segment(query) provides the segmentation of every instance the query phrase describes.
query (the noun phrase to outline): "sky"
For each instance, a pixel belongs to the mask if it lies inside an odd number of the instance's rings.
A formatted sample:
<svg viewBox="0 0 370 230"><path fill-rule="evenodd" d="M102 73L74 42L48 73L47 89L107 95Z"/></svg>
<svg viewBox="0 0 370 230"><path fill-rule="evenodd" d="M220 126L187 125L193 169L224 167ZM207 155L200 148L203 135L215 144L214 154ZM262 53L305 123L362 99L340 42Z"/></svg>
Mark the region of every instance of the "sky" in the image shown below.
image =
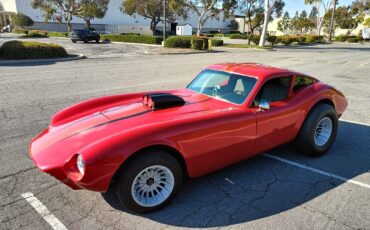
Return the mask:
<svg viewBox="0 0 370 230"><path fill-rule="evenodd" d="M300 11L305 10L306 10L308 14L309 14L312 8L312 6L310 5L306 5L304 4L304 0L284 0L285 4L284 11L288 11L290 16L292 17L294 16L296 11L302 12ZM338 6L339 5L350 5L353 0L338 0L339 2Z"/></svg>

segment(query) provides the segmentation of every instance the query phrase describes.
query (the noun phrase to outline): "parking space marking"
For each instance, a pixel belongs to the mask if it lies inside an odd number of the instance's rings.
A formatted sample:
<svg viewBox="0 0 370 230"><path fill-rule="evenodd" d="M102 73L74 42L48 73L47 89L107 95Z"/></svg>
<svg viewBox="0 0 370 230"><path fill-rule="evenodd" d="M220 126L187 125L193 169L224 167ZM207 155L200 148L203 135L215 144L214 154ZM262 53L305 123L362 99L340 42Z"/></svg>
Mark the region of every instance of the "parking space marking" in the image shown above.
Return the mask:
<svg viewBox="0 0 370 230"><path fill-rule="evenodd" d="M33 193L29 192L25 193L20 195L41 215L43 219L49 223L54 230L67 230L67 228L48 210L46 206L45 206L35 197Z"/></svg>
<svg viewBox="0 0 370 230"><path fill-rule="evenodd" d="M352 123L360 125L369 126L370 128L370 124L361 122L353 121L352 120L340 119L340 121L347 122L348 123Z"/></svg>
<svg viewBox="0 0 370 230"><path fill-rule="evenodd" d="M365 188L370 189L370 185L354 180L347 178L328 172L318 169L314 168L298 163L292 161L276 156L270 154L264 153L262 156L276 160L293 166L303 169L313 172L330 177L341 181L346 182L360 186Z"/></svg>

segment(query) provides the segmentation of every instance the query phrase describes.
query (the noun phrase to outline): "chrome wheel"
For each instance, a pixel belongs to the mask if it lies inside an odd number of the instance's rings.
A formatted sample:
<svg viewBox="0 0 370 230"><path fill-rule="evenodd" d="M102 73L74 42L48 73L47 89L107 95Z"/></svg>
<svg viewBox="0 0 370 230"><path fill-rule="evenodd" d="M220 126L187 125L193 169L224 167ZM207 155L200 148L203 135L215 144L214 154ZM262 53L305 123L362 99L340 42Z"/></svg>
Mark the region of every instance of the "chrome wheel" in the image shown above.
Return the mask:
<svg viewBox="0 0 370 230"><path fill-rule="evenodd" d="M172 192L174 188L175 181L174 176L170 169L164 166L158 165L153 165L155 166L150 166L141 171L135 178L132 184L131 191L132 196L135 202L141 206L146 207L153 207L158 205L162 203L168 199Z"/></svg>
<svg viewBox="0 0 370 230"><path fill-rule="evenodd" d="M332 121L329 117L323 117L319 122L315 130L314 139L316 145L320 147L325 145L329 140L331 136L333 128Z"/></svg>

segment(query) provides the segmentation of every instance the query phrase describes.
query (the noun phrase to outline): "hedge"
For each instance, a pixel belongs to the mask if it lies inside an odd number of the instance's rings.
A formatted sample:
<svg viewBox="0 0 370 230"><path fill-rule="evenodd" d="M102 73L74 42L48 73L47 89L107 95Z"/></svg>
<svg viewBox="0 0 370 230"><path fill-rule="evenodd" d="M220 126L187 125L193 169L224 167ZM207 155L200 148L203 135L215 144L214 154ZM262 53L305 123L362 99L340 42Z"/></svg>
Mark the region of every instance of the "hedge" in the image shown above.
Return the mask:
<svg viewBox="0 0 370 230"><path fill-rule="evenodd" d="M252 42L256 45L258 45L260 40L260 36L258 35L252 35L250 39L251 39Z"/></svg>
<svg viewBox="0 0 370 230"><path fill-rule="evenodd" d="M277 41L277 37L275 36L271 36L273 35L269 36L271 35L267 36L267 41L273 46Z"/></svg>
<svg viewBox="0 0 370 230"><path fill-rule="evenodd" d="M12 33L21 34L28 34L29 30L28 29L16 28L17 29L13 29L12 32Z"/></svg>
<svg viewBox="0 0 370 230"><path fill-rule="evenodd" d="M105 40L107 39L111 41L120 42L138 43L149 44L161 44L163 40L163 38L158 36L140 35L127 35L109 34L105 34L100 36L101 40Z"/></svg>
<svg viewBox="0 0 370 230"><path fill-rule="evenodd" d="M191 36L172 36L168 38L167 38L164 43L164 47L169 48L191 48Z"/></svg>
<svg viewBox="0 0 370 230"><path fill-rule="evenodd" d="M29 59L52 58L63 57L67 56L66 50L62 47L58 45L54 44L41 43L37 42L21 41L14 40L10 41L4 43L0 48L0 57L6 59Z"/></svg>
<svg viewBox="0 0 370 230"><path fill-rule="evenodd" d="M191 39L191 48L197 50L204 50L205 48L205 44L204 39L200 38L195 38L197 37Z"/></svg>
<svg viewBox="0 0 370 230"><path fill-rule="evenodd" d="M25 35L25 37L30 38L48 38L48 37L47 33L40 32L36 31L29 31L27 35Z"/></svg>
<svg viewBox="0 0 370 230"><path fill-rule="evenodd" d="M60 32L50 31L49 33L48 31L48 36L51 37L67 37L68 39L69 35L67 32Z"/></svg>
<svg viewBox="0 0 370 230"><path fill-rule="evenodd" d="M306 38L306 42L309 43L319 43L323 42L324 38L323 36L315 35L307 35L305 36Z"/></svg>
<svg viewBox="0 0 370 230"><path fill-rule="evenodd" d="M350 37L349 39L348 37L346 41L350 43L356 43L360 40L356 37Z"/></svg>
<svg viewBox="0 0 370 230"><path fill-rule="evenodd" d="M240 34L233 34L229 35L229 38L232 39L245 39L246 37L244 35Z"/></svg>
<svg viewBox="0 0 370 230"><path fill-rule="evenodd" d="M211 42L212 46L217 46L215 47L219 46L223 46L224 45L224 41L220 39L212 39Z"/></svg>

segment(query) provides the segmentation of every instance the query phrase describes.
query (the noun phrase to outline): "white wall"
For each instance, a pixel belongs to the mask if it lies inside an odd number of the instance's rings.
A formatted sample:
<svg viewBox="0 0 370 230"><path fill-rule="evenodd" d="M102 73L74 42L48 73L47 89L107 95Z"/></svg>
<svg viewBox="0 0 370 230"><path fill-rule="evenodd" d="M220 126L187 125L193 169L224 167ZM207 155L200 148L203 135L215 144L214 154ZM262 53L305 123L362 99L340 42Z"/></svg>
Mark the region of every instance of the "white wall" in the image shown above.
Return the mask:
<svg viewBox="0 0 370 230"><path fill-rule="evenodd" d="M4 10L4 11L11 12L16 12L16 0L0 0L1 4L2 3Z"/></svg>
<svg viewBox="0 0 370 230"><path fill-rule="evenodd" d="M109 4L108 10L106 16L102 19L96 19L92 21L92 24L105 24L111 26L120 26L118 31L123 32L130 31L128 32L145 31L146 34L150 24L150 20L140 16L130 16L125 14L121 12L120 8L122 4L122 0L111 0ZM32 9L31 4L32 0L0 0L3 4L5 9L8 11L18 12L23 13L31 17L39 26L41 22L44 22L43 11ZM212 30L224 29L228 29L228 25L230 24L231 19L224 19L222 14L219 20L213 19L208 20L203 27L205 31ZM190 11L187 20L184 20L180 17L176 22L180 24L184 24L188 23L192 25L194 29L196 29L198 17L194 12ZM85 22L81 19L73 16L72 23L83 23ZM158 28L162 28L162 23L158 23Z"/></svg>

